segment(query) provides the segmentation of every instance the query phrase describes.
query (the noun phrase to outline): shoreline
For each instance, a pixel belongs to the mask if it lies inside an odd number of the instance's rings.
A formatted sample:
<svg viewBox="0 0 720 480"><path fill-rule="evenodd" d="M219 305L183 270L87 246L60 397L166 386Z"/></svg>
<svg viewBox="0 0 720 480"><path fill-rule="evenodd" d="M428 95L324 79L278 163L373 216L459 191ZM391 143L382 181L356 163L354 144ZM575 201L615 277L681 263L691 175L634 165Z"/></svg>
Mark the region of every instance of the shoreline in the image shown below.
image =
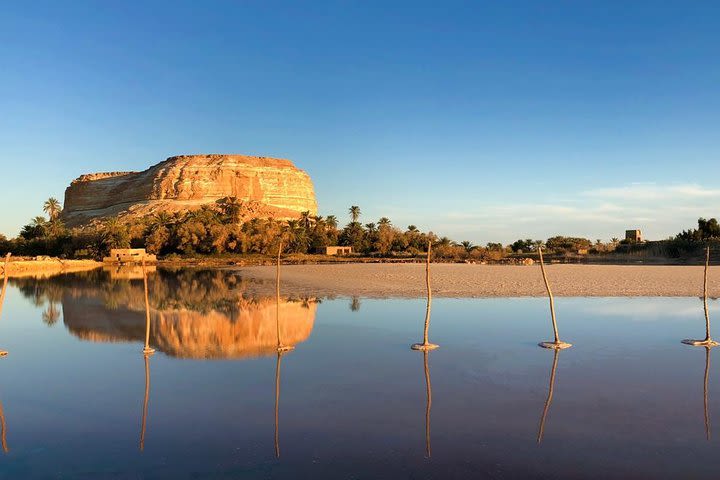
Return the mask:
<svg viewBox="0 0 720 480"><path fill-rule="evenodd" d="M92 270L103 266L102 262L98 262L93 260L63 260L53 257L49 257L38 260L34 259L28 260L12 256L8 266L8 277L13 278L30 277L34 276L39 278L48 277L59 274L66 273L72 273ZM0 261L0 270L4 270L4 263Z"/></svg>

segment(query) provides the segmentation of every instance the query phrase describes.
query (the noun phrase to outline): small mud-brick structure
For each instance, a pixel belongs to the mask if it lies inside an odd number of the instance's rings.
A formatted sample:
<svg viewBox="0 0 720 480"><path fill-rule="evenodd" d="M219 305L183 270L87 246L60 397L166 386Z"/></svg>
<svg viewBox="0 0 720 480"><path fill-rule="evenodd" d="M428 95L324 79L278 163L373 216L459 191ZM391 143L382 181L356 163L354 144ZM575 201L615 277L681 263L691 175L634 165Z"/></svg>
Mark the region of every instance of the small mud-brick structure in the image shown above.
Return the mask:
<svg viewBox="0 0 720 480"><path fill-rule="evenodd" d="M109 257L105 257L103 260L104 263L117 264L138 264L143 262L143 260L147 263L157 262L157 259L155 255L147 255L145 248L139 248L135 249L111 249Z"/></svg>
<svg viewBox="0 0 720 480"><path fill-rule="evenodd" d="M352 247L348 246L327 246L325 247L321 247L317 249L317 253L328 255L349 255L353 253Z"/></svg>

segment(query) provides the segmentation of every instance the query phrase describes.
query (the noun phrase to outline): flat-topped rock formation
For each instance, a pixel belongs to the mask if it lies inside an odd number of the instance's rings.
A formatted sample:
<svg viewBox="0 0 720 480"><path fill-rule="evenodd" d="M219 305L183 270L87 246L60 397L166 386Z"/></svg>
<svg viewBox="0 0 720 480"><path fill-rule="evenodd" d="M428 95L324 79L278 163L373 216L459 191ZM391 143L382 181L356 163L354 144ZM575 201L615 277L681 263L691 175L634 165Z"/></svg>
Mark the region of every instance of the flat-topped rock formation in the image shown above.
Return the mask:
<svg viewBox="0 0 720 480"><path fill-rule="evenodd" d="M144 216L162 211L173 212L196 209L226 197L235 197L244 203L243 215L249 217L298 218L301 212L308 211L314 216L318 211L312 181L307 173L299 169L289 160L239 155L211 155L188 155L172 157L142 172L118 172L86 174L73 181L66 190L63 214L63 219L68 226L79 226L93 220L115 216Z"/></svg>

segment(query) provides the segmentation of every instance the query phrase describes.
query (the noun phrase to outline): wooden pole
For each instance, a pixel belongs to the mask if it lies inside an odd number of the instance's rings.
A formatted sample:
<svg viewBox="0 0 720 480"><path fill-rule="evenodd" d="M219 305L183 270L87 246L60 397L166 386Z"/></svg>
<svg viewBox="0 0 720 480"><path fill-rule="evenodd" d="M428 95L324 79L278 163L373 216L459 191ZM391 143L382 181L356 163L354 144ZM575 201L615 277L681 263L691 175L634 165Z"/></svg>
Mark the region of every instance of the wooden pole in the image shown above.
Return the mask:
<svg viewBox="0 0 720 480"><path fill-rule="evenodd" d="M547 414L551 405L553 397L556 371L559 355L559 349L555 349L551 371L547 398L545 401L538 432L537 441L538 445L542 442Z"/></svg>
<svg viewBox="0 0 720 480"><path fill-rule="evenodd" d="M560 341L556 319L554 303L554 298L550 287L545 268L542 252L542 246L538 246L538 251L542 275L549 299L551 317L554 336L554 341L550 342L542 342L538 345L544 348L561 349L572 347L572 345L568 343Z"/></svg>
<svg viewBox="0 0 720 480"><path fill-rule="evenodd" d="M149 303L148 284L146 268L145 263L145 256L143 256L142 261L142 270L143 274L145 305L146 321L145 344L142 352L146 355L151 355L156 351L149 346L150 332L150 308Z"/></svg>
<svg viewBox="0 0 720 480"><path fill-rule="evenodd" d="M714 347L718 345L718 343L712 339L710 331L710 320L708 304L708 278L710 258L710 247L706 246L706 251L704 271L703 294L703 301L705 321L706 334L704 339L688 339L682 340L682 343L693 346Z"/></svg>
<svg viewBox="0 0 720 480"><path fill-rule="evenodd" d="M703 298L705 319L706 327L706 334L705 341L711 341L710 326L710 322L708 304L708 274L710 258L710 248L711 247L707 246L706 251L706 258L704 272Z"/></svg>
<svg viewBox="0 0 720 480"><path fill-rule="evenodd" d="M12 253L8 253L5 258L3 273L3 283L2 290L0 293L0 314L1 314L5 296L9 277L9 262L11 254Z"/></svg>
<svg viewBox="0 0 720 480"><path fill-rule="evenodd" d="M547 292L549 299L551 316L554 335L554 339L555 343L559 343L559 335L556 320L553 295L546 274L542 252L542 248L540 245L538 248L541 270L544 282Z"/></svg>
<svg viewBox="0 0 720 480"><path fill-rule="evenodd" d="M1 315L8 284L9 276L9 265L10 261L11 253L7 253L4 264L3 275L3 282L2 289L0 293L0 315ZM0 350L0 357L5 356L9 353L4 350Z"/></svg>
<svg viewBox="0 0 720 480"><path fill-rule="evenodd" d="M278 248L277 256L276 269L276 317L277 339L277 347L279 351L282 346L280 334L279 316L280 304L280 266L282 246L282 241L281 239Z"/></svg>
<svg viewBox="0 0 720 480"><path fill-rule="evenodd" d="M423 344L428 346L429 342L428 338L429 332L429 327L431 311L432 300L432 296L430 274L431 252L431 242L429 241L428 243L426 265L426 279L427 299L426 314L424 328Z"/></svg>
<svg viewBox="0 0 720 480"><path fill-rule="evenodd" d="M422 350L420 351L436 349L438 345L429 342L429 329L431 314L432 300L431 279L430 275L431 253L431 241L428 241L425 276L426 282L427 296L426 311L423 334L423 343L417 343L410 346L414 350Z"/></svg>

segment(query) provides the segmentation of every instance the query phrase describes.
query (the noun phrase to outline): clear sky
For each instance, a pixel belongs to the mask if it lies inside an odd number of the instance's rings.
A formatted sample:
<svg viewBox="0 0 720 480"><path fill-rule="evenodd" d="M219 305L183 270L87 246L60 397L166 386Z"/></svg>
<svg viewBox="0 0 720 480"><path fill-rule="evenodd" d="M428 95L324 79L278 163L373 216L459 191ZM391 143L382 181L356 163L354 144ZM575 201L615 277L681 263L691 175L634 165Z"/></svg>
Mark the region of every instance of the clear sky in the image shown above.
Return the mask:
<svg viewBox="0 0 720 480"><path fill-rule="evenodd" d="M345 222L349 205L360 205L365 223L386 215L402 228L410 224L473 243L565 234L605 239L621 236L626 228L642 228L649 238L662 238L694 225L699 216L720 216L720 2L631 1L503 2L342 1L332 2L172 1L3 2L0 12L0 232L13 237L30 218L42 213L42 202L50 196L62 199L65 186L80 174L100 171L141 170L174 154L239 153L289 158L313 177L321 215L334 214Z"/></svg>

